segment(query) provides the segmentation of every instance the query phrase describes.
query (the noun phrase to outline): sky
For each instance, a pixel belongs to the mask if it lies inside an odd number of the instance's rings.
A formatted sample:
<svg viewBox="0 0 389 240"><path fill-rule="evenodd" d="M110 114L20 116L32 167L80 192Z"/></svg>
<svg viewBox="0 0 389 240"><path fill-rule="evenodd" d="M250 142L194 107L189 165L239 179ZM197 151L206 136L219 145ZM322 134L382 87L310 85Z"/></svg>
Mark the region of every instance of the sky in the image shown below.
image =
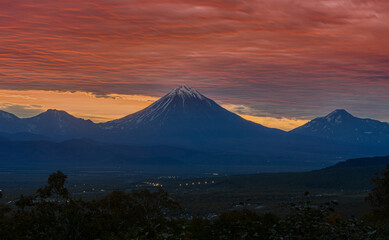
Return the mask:
<svg viewBox="0 0 389 240"><path fill-rule="evenodd" d="M250 120L269 126L289 130L315 117L325 115L336 109L343 108L357 116L389 121L389 1L385 0L168 0L69 0L63 1L41 0L0 0L0 109L14 113L21 117L33 116L49 108L61 109L78 116L100 122L124 116L142 109L179 85L187 85L195 88L224 107Z"/></svg>

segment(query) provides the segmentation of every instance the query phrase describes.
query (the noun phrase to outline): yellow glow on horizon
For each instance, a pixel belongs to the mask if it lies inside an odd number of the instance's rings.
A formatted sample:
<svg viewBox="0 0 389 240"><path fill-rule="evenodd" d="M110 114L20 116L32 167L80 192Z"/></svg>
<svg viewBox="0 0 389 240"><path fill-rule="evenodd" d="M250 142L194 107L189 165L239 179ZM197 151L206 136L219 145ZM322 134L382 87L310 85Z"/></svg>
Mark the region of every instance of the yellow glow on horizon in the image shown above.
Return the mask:
<svg viewBox="0 0 389 240"><path fill-rule="evenodd" d="M83 92L79 91L73 92L48 91L40 90L0 90L0 109L14 114L22 118L34 116L49 109L54 109L63 110L77 117L91 120L95 122L104 122L120 118L138 111L147 107L160 98L143 95L134 95L112 94L104 95L100 96L89 92ZM268 127L286 130L290 130L306 123L306 120L283 118L265 117L261 117L244 114L239 114L241 117ZM233 110L226 105L227 109Z"/></svg>
<svg viewBox="0 0 389 240"><path fill-rule="evenodd" d="M245 115L239 114L239 115L247 120L266 126L266 127L275 128L287 131L291 130L295 128L303 125L309 121L307 120L294 119L284 118L264 117Z"/></svg>
<svg viewBox="0 0 389 240"><path fill-rule="evenodd" d="M102 122L120 118L140 110L148 106L159 98L142 95L128 95L112 94L101 96L88 92L83 92L79 91L75 92L68 92L33 90L22 91L12 90L0 90L0 109L6 111L10 112L20 117L31 117L49 109L54 109L63 110L77 117L91 120L95 122Z"/></svg>

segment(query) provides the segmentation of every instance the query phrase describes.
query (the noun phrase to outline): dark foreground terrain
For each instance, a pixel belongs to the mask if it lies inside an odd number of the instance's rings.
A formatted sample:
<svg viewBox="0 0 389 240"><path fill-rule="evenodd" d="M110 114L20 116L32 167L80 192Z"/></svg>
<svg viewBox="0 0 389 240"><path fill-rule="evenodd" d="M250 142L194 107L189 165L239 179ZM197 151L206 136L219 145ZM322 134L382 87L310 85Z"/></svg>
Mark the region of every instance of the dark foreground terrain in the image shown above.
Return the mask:
<svg viewBox="0 0 389 240"><path fill-rule="evenodd" d="M37 171L35 177L19 171L16 176L29 181L30 185L9 185L16 173L10 173L7 181L2 182L0 214L0 239L388 239L389 213L389 166L385 169L385 165L389 163L389 157L370 158L349 160L321 170L299 173L274 173L228 176L218 176L217 172L205 177L185 178L174 176L160 176L144 180L140 175L111 171L97 171L74 173L68 177L61 172L51 174L45 187L34 189L37 183L42 183L42 176L47 173ZM3 187L8 180L8 188ZM2 177L7 174L3 170ZM376 172L382 173L374 177Z"/></svg>

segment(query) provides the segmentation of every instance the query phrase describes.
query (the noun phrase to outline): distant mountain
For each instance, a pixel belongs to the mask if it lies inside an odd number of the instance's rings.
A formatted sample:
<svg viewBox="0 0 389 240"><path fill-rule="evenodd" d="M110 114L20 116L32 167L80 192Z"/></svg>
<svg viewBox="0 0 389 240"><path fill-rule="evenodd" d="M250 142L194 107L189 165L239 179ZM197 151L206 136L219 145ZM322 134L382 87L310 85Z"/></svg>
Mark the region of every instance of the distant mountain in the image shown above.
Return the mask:
<svg viewBox="0 0 389 240"><path fill-rule="evenodd" d="M200 145L205 146L211 144L215 145L249 138L262 139L266 138L268 139L283 135L286 133L277 129L273 129L248 121L233 113L228 111L220 106L212 100L206 97L194 89L187 86L182 86L174 89L166 95L148 107L136 113L127 116L123 118L105 123L99 125L102 129L116 133L115 139L136 144L163 144L185 146L196 146Z"/></svg>
<svg viewBox="0 0 389 240"><path fill-rule="evenodd" d="M91 121L77 118L64 111L49 109L49 110L31 118L25 118L21 119L14 115L0 110L0 136L4 137L10 140L18 140L22 141L31 140L51 140L60 141L75 138L95 136L99 130L97 126Z"/></svg>
<svg viewBox="0 0 389 240"><path fill-rule="evenodd" d="M74 117L66 112L52 109L50 109L45 112L31 118L22 119L24 132L42 135L50 137L57 140L62 140L74 138L85 137L92 136L97 131L97 127L92 121Z"/></svg>
<svg viewBox="0 0 389 240"><path fill-rule="evenodd" d="M313 136L345 143L349 143L361 145L361 144L368 145L389 145L389 123L382 122L371 119L363 119L355 117L346 111L341 109L338 109L324 117L320 117L313 120L302 126L291 131L291 133L309 136Z"/></svg>

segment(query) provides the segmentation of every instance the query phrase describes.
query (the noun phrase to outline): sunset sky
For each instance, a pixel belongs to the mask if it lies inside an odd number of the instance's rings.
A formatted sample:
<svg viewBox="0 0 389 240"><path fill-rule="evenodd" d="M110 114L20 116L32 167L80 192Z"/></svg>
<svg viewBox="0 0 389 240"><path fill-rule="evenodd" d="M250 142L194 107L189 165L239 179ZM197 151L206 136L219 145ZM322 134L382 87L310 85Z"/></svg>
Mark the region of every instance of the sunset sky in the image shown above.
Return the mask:
<svg viewBox="0 0 389 240"><path fill-rule="evenodd" d="M253 121L287 130L304 123L309 119L326 114L338 108L346 109L355 115L389 122L389 0L177 0L68 0L64 1L42 0L0 0L0 109L14 113L21 117L33 116L49 108L63 109L79 117L89 118L97 122L106 121L132 113L145 107L179 85L187 85L197 89L223 106Z"/></svg>

